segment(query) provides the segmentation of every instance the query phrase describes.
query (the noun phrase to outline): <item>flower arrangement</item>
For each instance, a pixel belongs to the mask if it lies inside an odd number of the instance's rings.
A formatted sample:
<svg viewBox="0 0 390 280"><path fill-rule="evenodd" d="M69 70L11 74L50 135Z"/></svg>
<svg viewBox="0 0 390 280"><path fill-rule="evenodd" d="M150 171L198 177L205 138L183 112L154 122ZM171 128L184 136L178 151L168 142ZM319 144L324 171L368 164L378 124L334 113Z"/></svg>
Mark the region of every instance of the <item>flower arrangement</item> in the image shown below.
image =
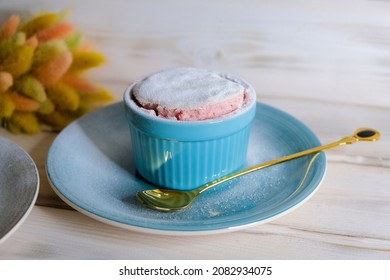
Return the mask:
<svg viewBox="0 0 390 280"><path fill-rule="evenodd" d="M0 124L13 133L23 133L32 134L40 132L43 128L58 131L77 118L84 114L113 100L112 95L104 88L89 81L84 74L89 69L100 66L105 62L105 56L93 50L91 45L85 41L84 35L76 29L74 25L66 20L68 14L62 13L46 13L35 16L23 23L18 15L11 15L0 27Z"/></svg>

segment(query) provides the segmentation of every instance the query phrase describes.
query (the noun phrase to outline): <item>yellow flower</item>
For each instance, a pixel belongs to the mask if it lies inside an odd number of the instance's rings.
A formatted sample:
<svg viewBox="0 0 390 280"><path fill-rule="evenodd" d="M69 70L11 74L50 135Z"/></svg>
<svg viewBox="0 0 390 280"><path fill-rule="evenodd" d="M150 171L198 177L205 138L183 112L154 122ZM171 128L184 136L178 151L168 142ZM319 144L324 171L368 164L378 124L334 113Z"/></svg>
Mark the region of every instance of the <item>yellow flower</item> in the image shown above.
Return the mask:
<svg viewBox="0 0 390 280"><path fill-rule="evenodd" d="M15 109L15 105L11 99L8 94L0 93L0 120L3 118L7 118L11 117Z"/></svg>
<svg viewBox="0 0 390 280"><path fill-rule="evenodd" d="M62 40L56 39L54 40L50 40L50 41L39 44L35 51L33 59L33 68L37 68L36 67L53 59L63 52L67 51L67 46L65 42Z"/></svg>
<svg viewBox="0 0 390 280"><path fill-rule="evenodd" d="M41 114L45 115L50 114L55 110L55 106L51 100L47 98L46 100L41 103L39 108L38 110L39 114Z"/></svg>
<svg viewBox="0 0 390 280"><path fill-rule="evenodd" d="M29 97L30 97L39 102L42 102L47 99L45 90L43 86L37 79L30 75L25 75L16 80L13 88L17 91Z"/></svg>
<svg viewBox="0 0 390 280"><path fill-rule="evenodd" d="M113 98L109 91L103 88L99 88L99 90L93 93L81 93L80 96L80 108L83 109L83 112L87 112L100 107L108 103L113 101Z"/></svg>
<svg viewBox="0 0 390 280"><path fill-rule="evenodd" d="M32 60L34 52L34 47L30 45L23 45L15 48L10 52L8 54L4 59L0 66L0 71L5 71L11 73L15 78L29 71L32 64Z"/></svg>
<svg viewBox="0 0 390 280"><path fill-rule="evenodd" d="M41 131L41 125L45 124L55 129L61 129L80 116L113 100L111 94L106 90L85 78L81 75L87 70L102 65L106 58L101 54L92 50L92 45L88 42L84 42L84 35L76 29L74 25L66 21L68 14L67 10L59 13L49 13L37 15L24 23L20 21L20 17L16 15L10 16L0 27L0 124L14 133L36 133Z"/></svg>
<svg viewBox="0 0 390 280"><path fill-rule="evenodd" d="M78 108L80 100L80 98L76 91L71 87L63 83L58 83L48 88L47 91L48 98L61 110L67 110L74 111Z"/></svg>
<svg viewBox="0 0 390 280"><path fill-rule="evenodd" d="M61 130L77 118L80 115L73 115L68 112L58 111L53 111L52 113L45 115L41 115L40 118L44 123L49 125L55 130Z"/></svg>
<svg viewBox="0 0 390 280"><path fill-rule="evenodd" d="M10 118L6 121L6 125L9 130L14 133L19 133L23 132L29 134L33 134L37 133L41 131L41 127L37 118L35 114L27 112L14 112Z"/></svg>
<svg viewBox="0 0 390 280"><path fill-rule="evenodd" d="M101 65L105 62L105 59L103 55L99 53L91 51L77 51L73 53L73 61L70 67L69 72L78 72L88 70L86 69L97 67Z"/></svg>
<svg viewBox="0 0 390 280"><path fill-rule="evenodd" d="M24 24L22 26L20 30L21 31L23 32L29 37L42 30L52 26L56 23L58 19L58 15L54 13L48 13L46 14L42 14L34 17Z"/></svg>
<svg viewBox="0 0 390 280"><path fill-rule="evenodd" d="M13 50L15 48L19 46L22 46L26 41L26 37L24 33L19 32L10 37L1 41L0 42L0 61L1 61L7 57ZM2 64L1 62L0 65Z"/></svg>
<svg viewBox="0 0 390 280"><path fill-rule="evenodd" d="M64 40L70 51L74 51L79 48L80 48L82 44L84 41L84 34L81 33L76 31L71 34Z"/></svg>

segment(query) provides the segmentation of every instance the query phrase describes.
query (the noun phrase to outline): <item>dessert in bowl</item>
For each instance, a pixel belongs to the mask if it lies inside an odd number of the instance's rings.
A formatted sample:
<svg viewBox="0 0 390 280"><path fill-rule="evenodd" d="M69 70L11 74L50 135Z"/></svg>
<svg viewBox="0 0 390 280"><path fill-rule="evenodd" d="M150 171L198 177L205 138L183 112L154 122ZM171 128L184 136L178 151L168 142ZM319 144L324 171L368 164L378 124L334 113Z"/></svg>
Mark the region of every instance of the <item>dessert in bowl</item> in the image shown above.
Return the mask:
<svg viewBox="0 0 390 280"><path fill-rule="evenodd" d="M140 79L128 86L124 93L124 100L126 115L129 125L136 169L141 176L157 186L179 190L190 190L224 176L241 168L245 162L250 131L250 127L256 111L256 94L253 88L245 81L237 77L227 74L203 69L191 68L174 68L154 73Z"/></svg>

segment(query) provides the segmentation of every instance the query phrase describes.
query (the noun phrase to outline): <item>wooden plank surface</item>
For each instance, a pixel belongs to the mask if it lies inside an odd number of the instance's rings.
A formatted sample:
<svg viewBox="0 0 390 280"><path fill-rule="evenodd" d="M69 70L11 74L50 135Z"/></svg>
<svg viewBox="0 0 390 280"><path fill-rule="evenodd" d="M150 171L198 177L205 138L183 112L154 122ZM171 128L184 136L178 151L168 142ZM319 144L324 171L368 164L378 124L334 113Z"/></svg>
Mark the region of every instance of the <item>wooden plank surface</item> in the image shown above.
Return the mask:
<svg viewBox="0 0 390 280"><path fill-rule="evenodd" d="M110 258L147 259L229 259L390 259L390 16L390 2L383 0L310 1L306 0L280 1L177 1L132 1L116 0L99 2L99 9L93 9L94 1L54 1L23 0L0 2L0 21L12 13L19 13L26 16L43 11L58 11L65 8L72 8L71 19L93 44L95 48L106 55L108 64L92 72L90 78L110 89L119 102L126 86L136 78L159 69L178 66L190 66L216 69L237 74L252 84L257 92L258 100L289 113L303 122L325 143L335 140L362 126L373 127L381 130L382 138L378 143L360 143L328 152L328 171L320 189L303 207L271 223L233 233L200 237L174 237L147 235L131 232L100 223L72 210L54 194L46 178L45 163L47 152L57 134L45 133L33 136L13 135L0 128L0 135L11 139L28 151L37 164L40 173L41 185L37 205L25 222L0 248L0 259L106 259Z"/></svg>

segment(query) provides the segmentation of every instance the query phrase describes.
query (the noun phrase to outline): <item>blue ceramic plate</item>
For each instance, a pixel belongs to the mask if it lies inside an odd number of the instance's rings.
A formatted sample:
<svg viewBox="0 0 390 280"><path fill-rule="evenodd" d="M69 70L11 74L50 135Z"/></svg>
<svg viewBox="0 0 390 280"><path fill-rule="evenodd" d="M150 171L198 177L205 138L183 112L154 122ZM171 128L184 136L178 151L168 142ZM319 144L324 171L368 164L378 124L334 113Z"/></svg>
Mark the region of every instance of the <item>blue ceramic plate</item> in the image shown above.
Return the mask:
<svg viewBox="0 0 390 280"><path fill-rule="evenodd" d="M0 244L15 232L17 228L21 225L30 212L37 198L39 185L39 178L37 169L35 164L29 155L24 150L14 143L0 136Z"/></svg>
<svg viewBox="0 0 390 280"><path fill-rule="evenodd" d="M143 232L173 235L188 235L218 233L232 231L264 223L288 213L306 201L318 188L324 176L326 168L325 154L321 153L316 157L308 156L290 161L237 178L203 194L187 210L165 213L144 207L134 198L137 191L153 188L135 172L129 131L124 112L123 103L117 103L106 107L85 116L74 122L61 132L50 147L47 160L47 174L53 188L62 199L77 210L95 219L117 226ZM252 128L246 165L249 166L320 145L319 140L307 127L290 115L264 104L258 102L256 115Z"/></svg>

